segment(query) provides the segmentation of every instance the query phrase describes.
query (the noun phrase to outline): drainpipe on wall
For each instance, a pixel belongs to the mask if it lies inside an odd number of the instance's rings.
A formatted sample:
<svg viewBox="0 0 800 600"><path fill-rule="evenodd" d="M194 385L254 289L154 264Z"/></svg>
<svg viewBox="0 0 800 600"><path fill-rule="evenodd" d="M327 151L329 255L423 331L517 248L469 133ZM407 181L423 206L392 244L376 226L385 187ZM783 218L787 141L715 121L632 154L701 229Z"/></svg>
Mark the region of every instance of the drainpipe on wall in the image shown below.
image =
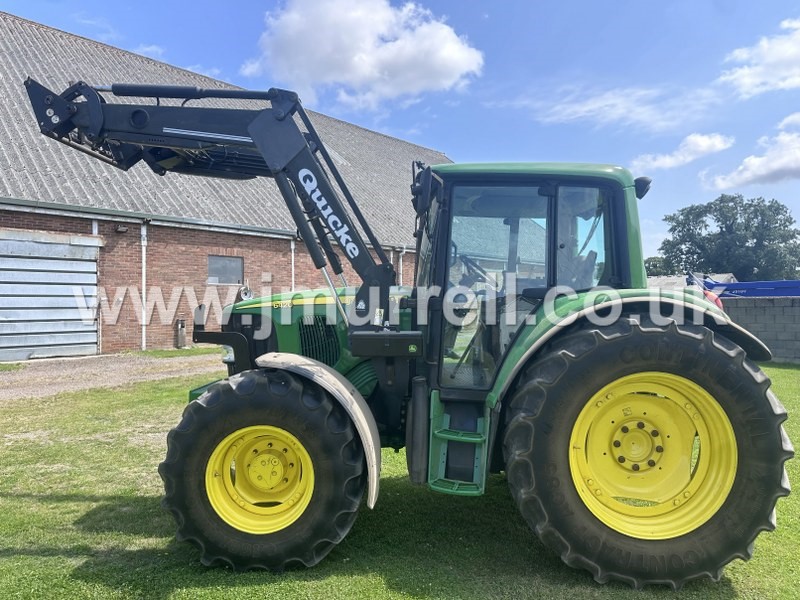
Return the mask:
<svg viewBox="0 0 800 600"><path fill-rule="evenodd" d="M403 284L403 257L407 252L406 245L404 245L401 252L399 254L398 264L399 276L399 285L402 286Z"/></svg>
<svg viewBox="0 0 800 600"><path fill-rule="evenodd" d="M296 245L295 240L293 237L290 241L291 257L291 291L294 292L295 290L295 251Z"/></svg>
<svg viewBox="0 0 800 600"><path fill-rule="evenodd" d="M147 292L147 253L146 251L148 239L147 232L147 222L143 221L141 225L141 235L140 239L141 251L141 298L142 302L141 311L141 350L146 350L147 345L146 338L147 329L146 316Z"/></svg>
<svg viewBox="0 0 800 600"><path fill-rule="evenodd" d="M94 312L95 316L94 321L97 331L96 337L97 341L97 354L102 354L103 335L102 324L99 295L95 295L95 301ZM99 234L99 225L97 219L92 219L91 223L92 235L97 237ZM100 275L100 257L98 252L97 267L97 271ZM100 282L96 280L96 285Z"/></svg>

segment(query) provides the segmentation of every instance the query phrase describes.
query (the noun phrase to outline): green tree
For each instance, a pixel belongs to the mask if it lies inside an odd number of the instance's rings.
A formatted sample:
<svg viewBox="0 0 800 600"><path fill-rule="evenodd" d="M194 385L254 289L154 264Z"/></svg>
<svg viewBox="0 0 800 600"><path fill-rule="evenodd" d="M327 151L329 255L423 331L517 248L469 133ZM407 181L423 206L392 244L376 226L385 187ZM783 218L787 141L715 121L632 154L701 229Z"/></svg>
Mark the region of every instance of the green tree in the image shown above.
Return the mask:
<svg viewBox="0 0 800 600"><path fill-rule="evenodd" d="M744 199L742 195L723 195L704 205L691 205L665 217L668 224L670 237L663 242L659 249L664 256L666 270L673 272L697 271L704 272L732 272L739 281L794 279L798 277L797 268L800 264L800 231L794 227L795 221L787 207L774 199L767 201L763 198Z"/></svg>
<svg viewBox="0 0 800 600"><path fill-rule="evenodd" d="M674 273L667 269L666 260L661 256L653 256L645 259L644 264L647 276L666 276L671 275Z"/></svg>

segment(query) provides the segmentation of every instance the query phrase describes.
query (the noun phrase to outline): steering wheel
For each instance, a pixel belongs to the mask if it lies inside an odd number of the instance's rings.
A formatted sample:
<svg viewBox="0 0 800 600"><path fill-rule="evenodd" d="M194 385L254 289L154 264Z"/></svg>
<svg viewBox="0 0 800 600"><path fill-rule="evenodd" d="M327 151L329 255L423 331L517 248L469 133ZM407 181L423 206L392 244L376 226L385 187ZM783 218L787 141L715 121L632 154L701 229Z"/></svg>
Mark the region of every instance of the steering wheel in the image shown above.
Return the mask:
<svg viewBox="0 0 800 600"><path fill-rule="evenodd" d="M478 263L474 259L463 253L459 253L458 257L466 268L467 272L458 283L466 287L470 287L476 282L480 281L495 289L495 283L486 270Z"/></svg>

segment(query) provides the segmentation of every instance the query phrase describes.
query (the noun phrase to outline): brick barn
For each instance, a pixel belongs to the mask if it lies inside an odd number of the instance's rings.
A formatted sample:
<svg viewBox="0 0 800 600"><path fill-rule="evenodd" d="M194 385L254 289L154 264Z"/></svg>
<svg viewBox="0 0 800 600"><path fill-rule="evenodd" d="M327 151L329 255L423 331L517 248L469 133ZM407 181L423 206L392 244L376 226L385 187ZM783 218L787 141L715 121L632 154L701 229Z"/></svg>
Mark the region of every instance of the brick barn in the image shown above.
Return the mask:
<svg viewBox="0 0 800 600"><path fill-rule="evenodd" d="M82 355L174 346L176 318L190 323L194 307L205 300L229 302L244 280L258 293L267 286L275 291L321 287L323 282L296 236L294 224L274 183L268 179L233 181L170 174L159 178L142 164L125 173L39 135L23 82L28 75L59 92L78 79L97 85L119 82L175 84L212 88L232 87L224 82L0 12L0 135L0 361L49 356ZM405 285L413 281L413 212L410 204L411 162L416 159L431 164L450 162L444 154L309 111L314 124ZM210 310L208 328L216 328L217 311Z"/></svg>

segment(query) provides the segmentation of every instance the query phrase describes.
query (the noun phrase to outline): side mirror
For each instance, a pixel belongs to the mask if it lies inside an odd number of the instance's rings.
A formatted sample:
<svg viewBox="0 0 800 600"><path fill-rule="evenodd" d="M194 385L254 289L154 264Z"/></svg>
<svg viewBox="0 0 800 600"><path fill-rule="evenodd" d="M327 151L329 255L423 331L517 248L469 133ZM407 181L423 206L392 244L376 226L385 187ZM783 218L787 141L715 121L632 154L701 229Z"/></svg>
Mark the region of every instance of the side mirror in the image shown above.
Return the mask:
<svg viewBox="0 0 800 600"><path fill-rule="evenodd" d="M650 188L652 180L651 178L642 176L643 177L638 177L634 180L635 194L637 199L641 200L648 192Z"/></svg>
<svg viewBox="0 0 800 600"><path fill-rule="evenodd" d="M427 212L431 204L431 196L433 175L430 167L425 167L420 163L416 163L411 167L414 172L413 182L411 186L412 202L416 213L421 216ZM418 166L420 171L415 171Z"/></svg>

